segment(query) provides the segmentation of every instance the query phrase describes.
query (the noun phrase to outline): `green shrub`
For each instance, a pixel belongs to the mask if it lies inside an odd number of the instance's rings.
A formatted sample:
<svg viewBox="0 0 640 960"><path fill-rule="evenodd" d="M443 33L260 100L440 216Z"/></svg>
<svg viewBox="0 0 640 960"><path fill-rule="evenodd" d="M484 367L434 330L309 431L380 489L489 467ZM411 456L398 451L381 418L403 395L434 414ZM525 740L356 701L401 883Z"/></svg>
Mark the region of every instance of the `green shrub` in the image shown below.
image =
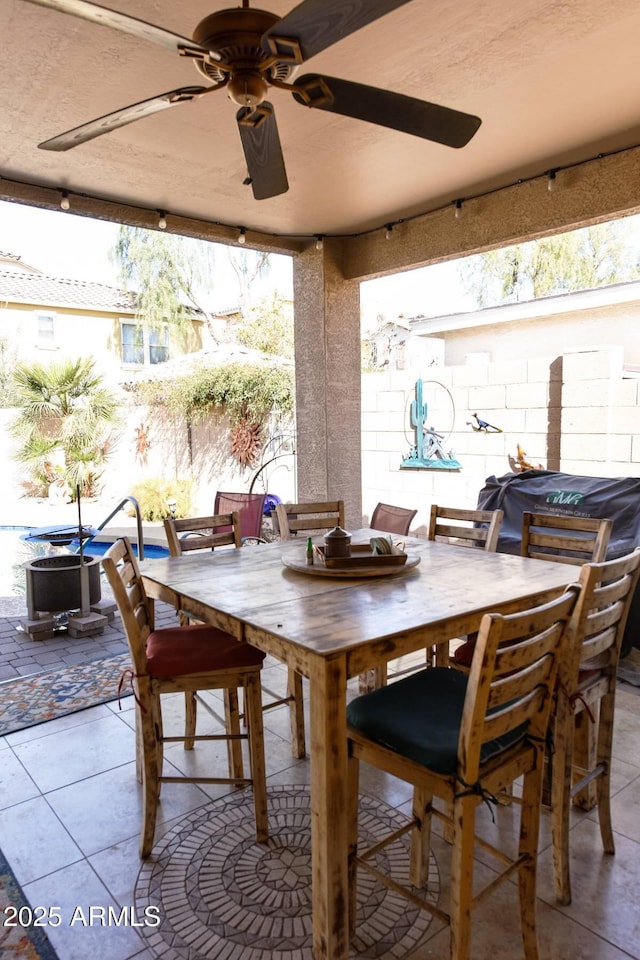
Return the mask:
<svg viewBox="0 0 640 960"><path fill-rule="evenodd" d="M189 516L192 512L193 484L192 480L166 480L162 478L149 478L135 485L132 490L132 496L138 501L142 519L146 521L159 521L172 515L179 517ZM176 502L175 512L169 509L168 504L171 500ZM133 510L127 512L133 516Z"/></svg>

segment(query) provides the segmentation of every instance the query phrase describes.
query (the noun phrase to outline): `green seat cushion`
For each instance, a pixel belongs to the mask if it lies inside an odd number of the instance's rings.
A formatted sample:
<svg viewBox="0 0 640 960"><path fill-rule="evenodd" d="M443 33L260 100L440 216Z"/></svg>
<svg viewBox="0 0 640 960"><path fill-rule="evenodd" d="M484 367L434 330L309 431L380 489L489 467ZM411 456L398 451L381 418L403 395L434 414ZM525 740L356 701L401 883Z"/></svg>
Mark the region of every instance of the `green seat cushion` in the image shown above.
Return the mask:
<svg viewBox="0 0 640 960"><path fill-rule="evenodd" d="M458 670L443 667L425 669L406 678L355 699L347 706L348 723L366 737L440 774L449 775L456 773L458 765L457 758L459 734L469 675ZM522 724L517 728L484 744L481 751L482 763L525 737L527 724Z"/></svg>

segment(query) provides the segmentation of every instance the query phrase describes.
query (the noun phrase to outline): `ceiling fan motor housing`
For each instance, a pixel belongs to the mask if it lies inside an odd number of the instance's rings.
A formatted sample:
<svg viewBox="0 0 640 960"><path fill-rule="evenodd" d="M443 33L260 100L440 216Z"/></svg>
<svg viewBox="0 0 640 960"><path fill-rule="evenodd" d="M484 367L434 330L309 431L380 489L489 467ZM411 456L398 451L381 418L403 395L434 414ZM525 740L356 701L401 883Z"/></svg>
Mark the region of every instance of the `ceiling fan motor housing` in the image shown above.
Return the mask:
<svg viewBox="0 0 640 960"><path fill-rule="evenodd" d="M279 21L280 17L270 12L248 7L223 10L212 14L203 19L194 30L193 41L205 49L215 52L219 57L219 61L208 61L196 60L196 67L209 79L219 83L228 78L227 91L230 98L241 106L255 106L263 102L267 95L269 78L285 81L292 72L292 65L273 61L272 56L263 49L261 42L263 34Z"/></svg>

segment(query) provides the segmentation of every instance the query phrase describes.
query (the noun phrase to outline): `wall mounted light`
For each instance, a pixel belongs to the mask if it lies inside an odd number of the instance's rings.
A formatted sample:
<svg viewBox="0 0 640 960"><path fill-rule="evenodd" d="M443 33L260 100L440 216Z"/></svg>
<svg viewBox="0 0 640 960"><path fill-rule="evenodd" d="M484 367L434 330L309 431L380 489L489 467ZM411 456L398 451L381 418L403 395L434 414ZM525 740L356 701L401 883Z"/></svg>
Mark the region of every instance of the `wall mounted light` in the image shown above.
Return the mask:
<svg viewBox="0 0 640 960"><path fill-rule="evenodd" d="M162 230L166 229L167 225L166 215L163 210L158 210L158 228Z"/></svg>
<svg viewBox="0 0 640 960"><path fill-rule="evenodd" d="M385 228L385 239L389 241L392 237L393 228L393 224L392 223L388 223Z"/></svg>
<svg viewBox="0 0 640 960"><path fill-rule="evenodd" d="M556 184L556 175L557 171L555 169L551 169L548 173L548 177L547 188L549 192L553 192L555 188Z"/></svg>
<svg viewBox="0 0 640 960"><path fill-rule="evenodd" d="M324 236L320 234L319 233L316 237L315 249L319 251L323 250L324 244Z"/></svg>
<svg viewBox="0 0 640 960"><path fill-rule="evenodd" d="M60 206L63 211L68 211L70 208L70 201L68 193L65 189L61 193Z"/></svg>
<svg viewBox="0 0 640 960"><path fill-rule="evenodd" d="M454 215L456 219L460 219L463 214L463 200L459 198L455 200L454 207Z"/></svg>
<svg viewBox="0 0 640 960"><path fill-rule="evenodd" d="M238 243L244 245L246 242L246 228L242 227L239 230Z"/></svg>

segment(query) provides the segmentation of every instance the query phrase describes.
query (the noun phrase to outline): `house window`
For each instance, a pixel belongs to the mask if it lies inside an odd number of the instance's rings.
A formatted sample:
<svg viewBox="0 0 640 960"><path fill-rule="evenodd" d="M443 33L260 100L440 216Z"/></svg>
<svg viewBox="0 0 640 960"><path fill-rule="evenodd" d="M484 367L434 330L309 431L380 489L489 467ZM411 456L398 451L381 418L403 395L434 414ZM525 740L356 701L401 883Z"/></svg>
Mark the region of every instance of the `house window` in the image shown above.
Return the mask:
<svg viewBox="0 0 640 960"><path fill-rule="evenodd" d="M159 329L154 329L149 331L149 363L154 364L166 362L169 358L169 346L168 329L164 327Z"/></svg>
<svg viewBox="0 0 640 960"><path fill-rule="evenodd" d="M168 329L165 327L149 329L137 324L121 322L121 331L122 359L123 364L144 365L161 363L169 360L169 340Z"/></svg>
<svg viewBox="0 0 640 960"><path fill-rule="evenodd" d="M37 343L39 347L51 349L55 346L54 338L55 334L54 322L55 318L54 314L37 313L36 315L37 327Z"/></svg>

